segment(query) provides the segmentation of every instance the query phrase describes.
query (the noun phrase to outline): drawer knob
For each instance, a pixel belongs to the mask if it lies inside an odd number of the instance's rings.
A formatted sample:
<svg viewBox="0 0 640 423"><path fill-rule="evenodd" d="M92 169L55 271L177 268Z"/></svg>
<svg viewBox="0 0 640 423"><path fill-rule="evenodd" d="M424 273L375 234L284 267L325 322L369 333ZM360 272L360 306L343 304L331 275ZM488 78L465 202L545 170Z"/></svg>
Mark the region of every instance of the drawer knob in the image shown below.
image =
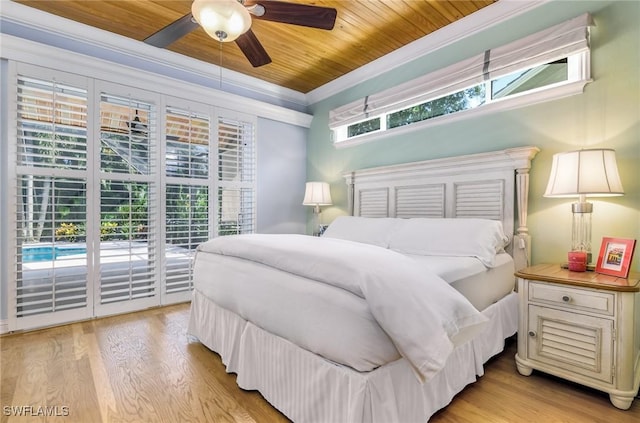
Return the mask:
<svg viewBox="0 0 640 423"><path fill-rule="evenodd" d="M536 332L532 331L529 331L528 334L530 337L534 337L536 336Z"/></svg>
<svg viewBox="0 0 640 423"><path fill-rule="evenodd" d="M571 300L570 296L566 295L565 294L562 298L563 301L565 302L569 302Z"/></svg>

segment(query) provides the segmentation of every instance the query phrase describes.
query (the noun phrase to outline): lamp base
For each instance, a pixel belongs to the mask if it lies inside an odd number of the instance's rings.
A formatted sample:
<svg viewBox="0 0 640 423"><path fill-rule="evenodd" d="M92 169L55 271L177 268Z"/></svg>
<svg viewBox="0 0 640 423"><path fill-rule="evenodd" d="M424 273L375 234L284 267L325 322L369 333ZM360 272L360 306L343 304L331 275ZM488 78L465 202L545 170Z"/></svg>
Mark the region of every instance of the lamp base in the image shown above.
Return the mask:
<svg viewBox="0 0 640 423"><path fill-rule="evenodd" d="M588 253L586 263L591 263L592 259L591 248L591 238L592 218L593 204L586 201L585 196L581 194L579 201L572 204L572 230L571 251L580 251Z"/></svg>

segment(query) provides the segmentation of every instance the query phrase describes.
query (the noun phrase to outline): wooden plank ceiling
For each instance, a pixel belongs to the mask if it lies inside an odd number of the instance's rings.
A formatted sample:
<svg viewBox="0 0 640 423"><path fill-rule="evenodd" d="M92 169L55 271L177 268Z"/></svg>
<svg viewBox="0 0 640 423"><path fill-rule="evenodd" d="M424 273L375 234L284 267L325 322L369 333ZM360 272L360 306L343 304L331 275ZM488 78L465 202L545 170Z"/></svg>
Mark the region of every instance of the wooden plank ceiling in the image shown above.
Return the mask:
<svg viewBox="0 0 640 423"><path fill-rule="evenodd" d="M252 29L272 59L272 63L258 68L252 67L235 43L221 43L209 37L199 28L170 45L168 49L180 54L211 63L285 87L304 93L308 92L488 5L497 0L286 0L291 2L336 8L337 12L336 26L330 31L253 19ZM19 3L140 41L191 11L191 0L122 0L100 1L72 0L13 0Z"/></svg>

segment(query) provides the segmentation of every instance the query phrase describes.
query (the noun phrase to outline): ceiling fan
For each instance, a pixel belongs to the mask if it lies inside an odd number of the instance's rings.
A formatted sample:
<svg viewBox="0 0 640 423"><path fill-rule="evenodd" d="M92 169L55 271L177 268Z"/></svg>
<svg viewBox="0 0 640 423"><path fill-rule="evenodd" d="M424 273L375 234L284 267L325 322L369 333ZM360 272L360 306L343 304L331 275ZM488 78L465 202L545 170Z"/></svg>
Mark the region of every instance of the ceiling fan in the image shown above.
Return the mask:
<svg viewBox="0 0 640 423"><path fill-rule="evenodd" d="M318 6L308 5L272 0L193 0L192 12L173 22L145 39L145 43L158 47L163 48L191 32L200 26L213 38L223 42L235 41L238 46L253 66L258 67L271 63L271 59L266 51L251 29L251 15L257 19L303 26L327 30L333 29L337 13L336 9Z"/></svg>

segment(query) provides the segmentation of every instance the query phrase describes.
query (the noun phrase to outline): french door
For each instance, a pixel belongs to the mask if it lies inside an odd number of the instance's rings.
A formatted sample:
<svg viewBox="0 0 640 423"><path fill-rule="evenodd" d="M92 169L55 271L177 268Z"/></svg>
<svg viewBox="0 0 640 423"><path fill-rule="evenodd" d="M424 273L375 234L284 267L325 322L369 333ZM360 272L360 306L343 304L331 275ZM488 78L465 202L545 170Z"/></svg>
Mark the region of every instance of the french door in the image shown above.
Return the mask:
<svg viewBox="0 0 640 423"><path fill-rule="evenodd" d="M96 290L94 296L94 314L97 316L135 310L160 304L160 275L162 261L160 249L160 236L161 226L158 217L160 210L160 192L157 111L160 98L157 94L105 82L97 81L94 88L97 97L99 122L93 125L94 139L99 140L99 154L95 153L90 179L96 188L94 197L90 199L96 206L91 218L95 221L92 242L94 249L93 261L98 265L93 279Z"/></svg>
<svg viewBox="0 0 640 423"><path fill-rule="evenodd" d="M12 213L10 224L16 230L9 236L15 257L9 283L9 330L26 329L133 310L190 299L194 251L197 245L213 236L255 231L255 118L227 111L216 110L211 106L120 85L22 64L14 64L16 137L11 149L11 173L17 175L8 199Z"/></svg>
<svg viewBox="0 0 640 423"><path fill-rule="evenodd" d="M92 153L87 130L89 101L87 79L72 75L61 75L55 78L36 68L25 74L18 73L16 77L16 143L12 144L10 165L15 167L16 179L9 197L10 210L15 210L11 245L15 248L15 261L9 289L9 329L21 329L59 323L71 320L92 317L93 286L87 282L96 270L91 259L92 245L86 242L86 231L91 229L91 206L86 200L94 194L88 164Z"/></svg>

